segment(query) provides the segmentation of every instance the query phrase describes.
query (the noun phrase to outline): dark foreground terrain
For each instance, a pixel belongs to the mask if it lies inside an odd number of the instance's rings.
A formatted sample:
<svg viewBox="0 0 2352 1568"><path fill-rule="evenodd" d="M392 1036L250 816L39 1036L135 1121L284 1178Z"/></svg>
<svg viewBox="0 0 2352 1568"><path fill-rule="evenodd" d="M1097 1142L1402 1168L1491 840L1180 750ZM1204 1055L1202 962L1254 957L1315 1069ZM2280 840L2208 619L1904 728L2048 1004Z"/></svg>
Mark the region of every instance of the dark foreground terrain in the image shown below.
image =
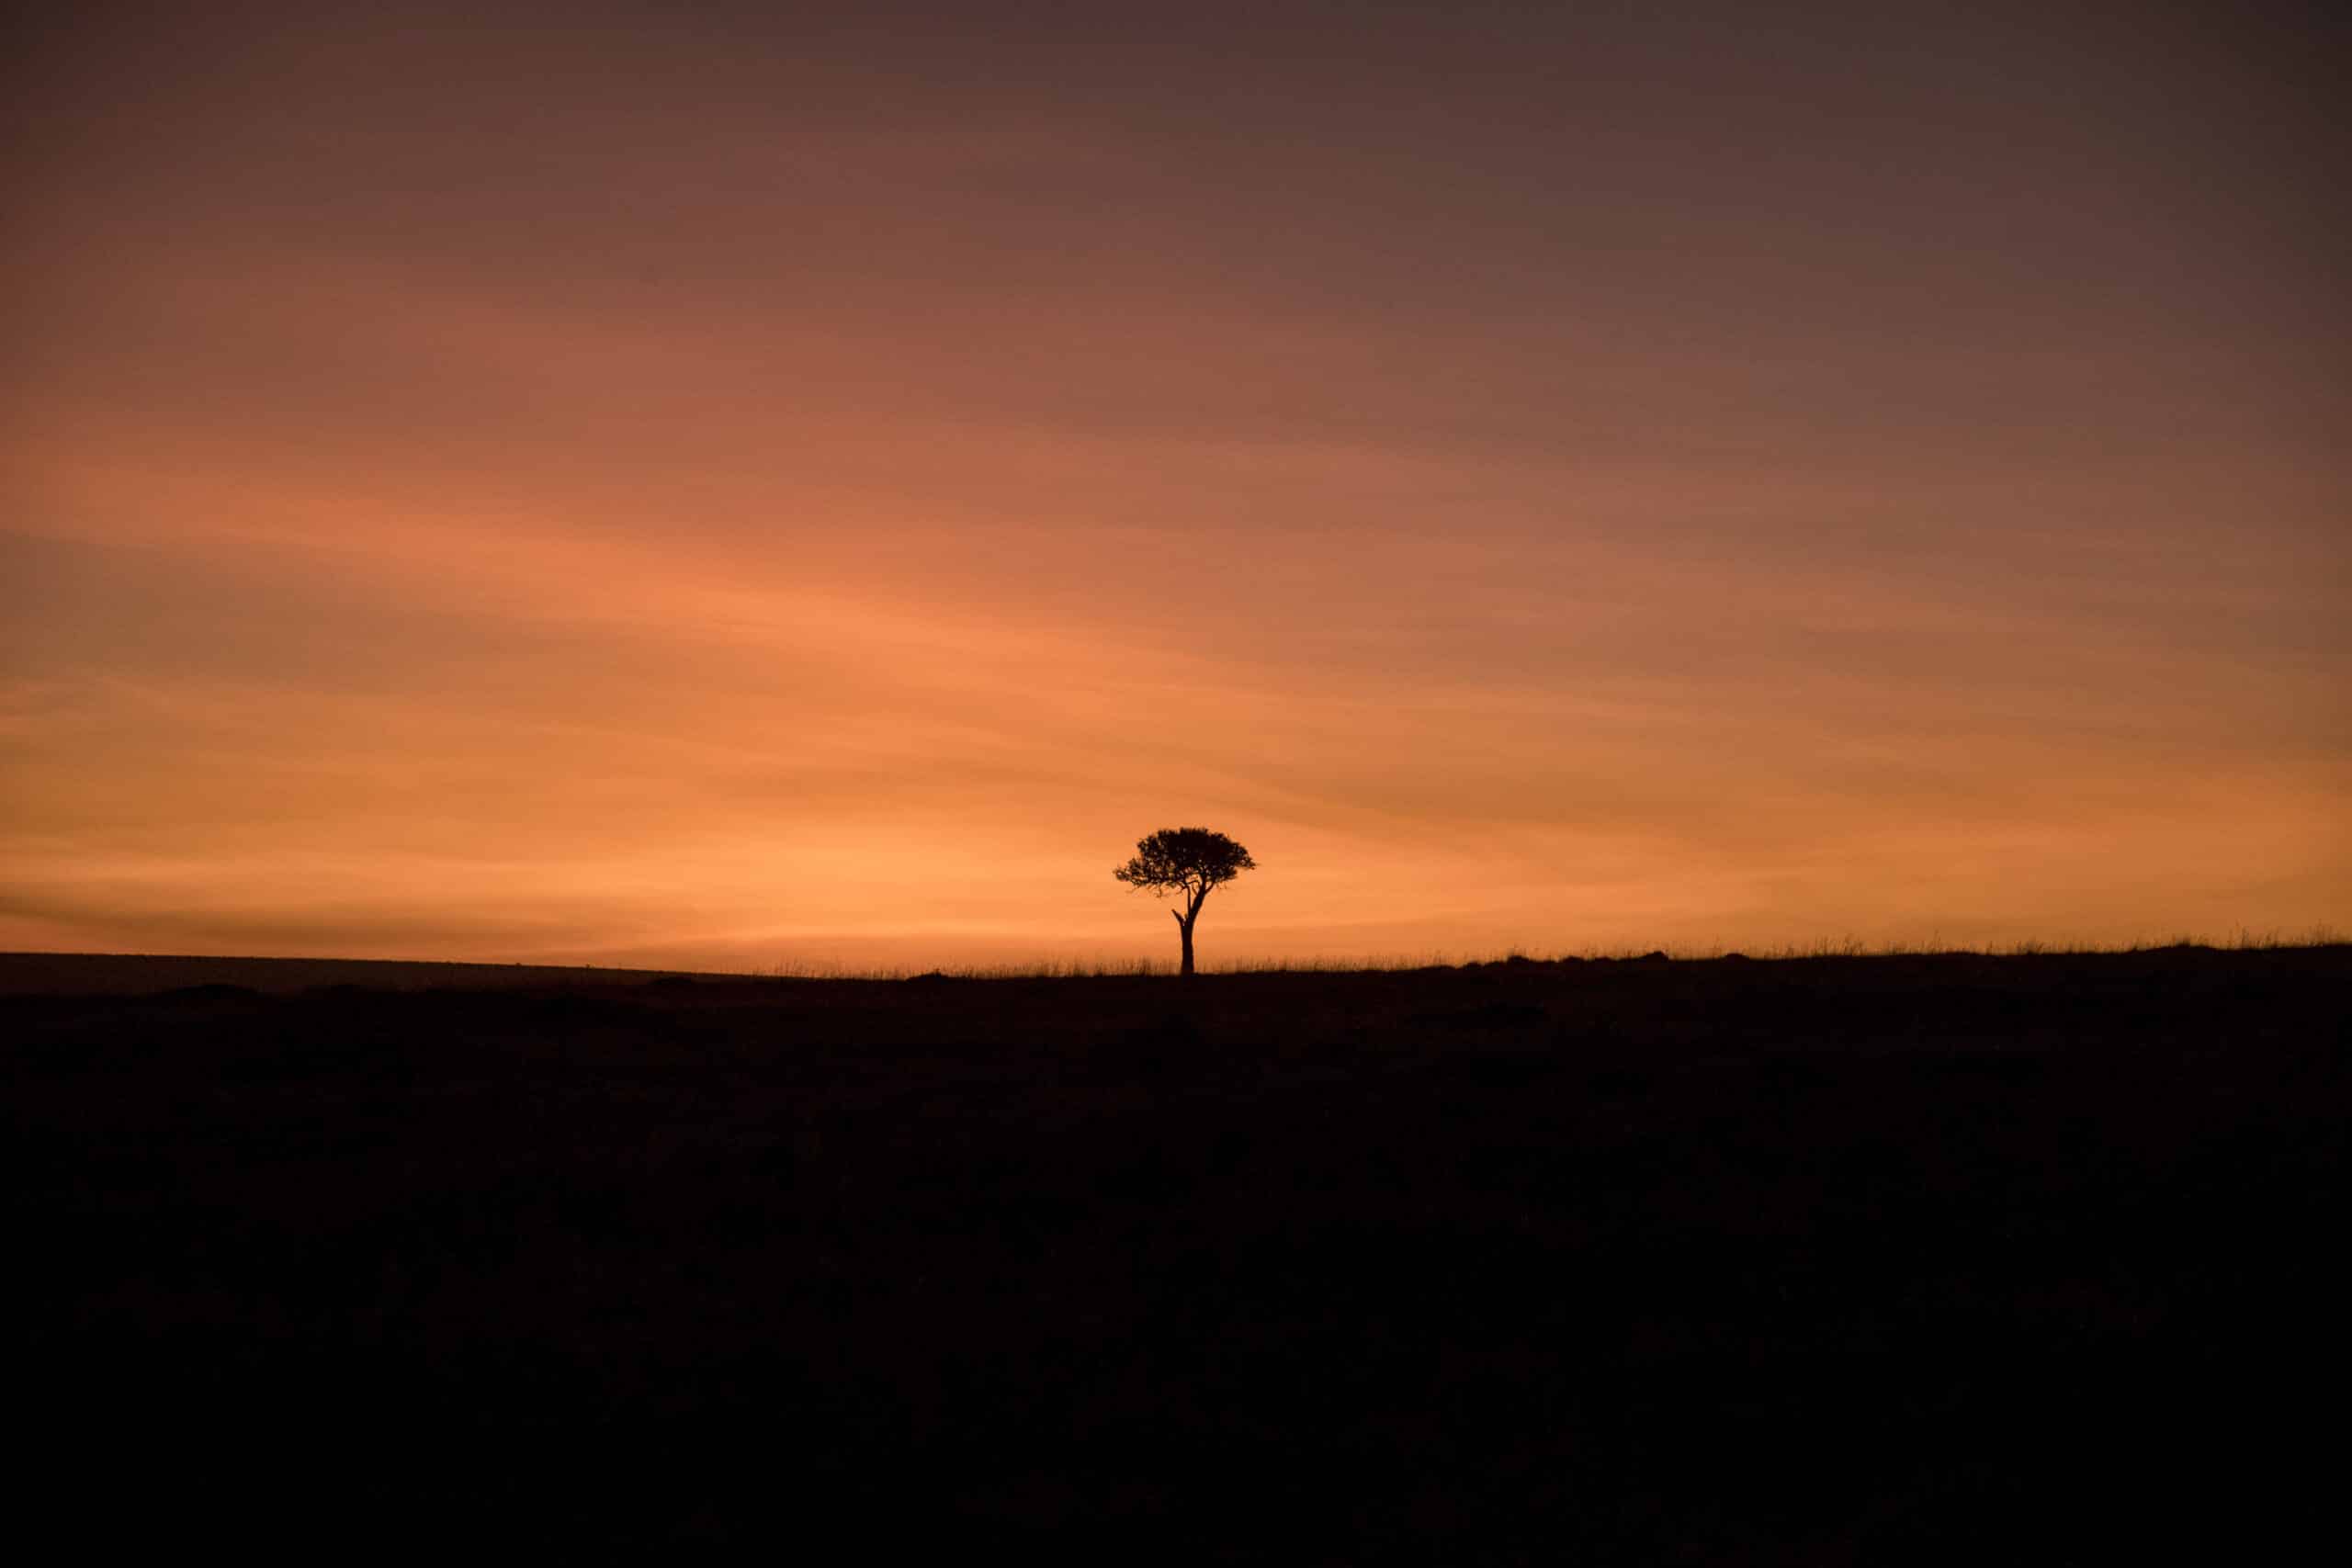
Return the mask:
<svg viewBox="0 0 2352 1568"><path fill-rule="evenodd" d="M985 981L682 981L498 990L241 990L0 999L13 1335L11 1516L17 1531L63 1528L84 1553L131 1538L324 1554L377 1543L598 1548L685 1539L862 1555L921 1544L1101 1559L1754 1563L2075 1562L2342 1537L2341 1267L2352 1094L2345 1042L2352 948L2063 956L1523 963L1408 973Z"/></svg>

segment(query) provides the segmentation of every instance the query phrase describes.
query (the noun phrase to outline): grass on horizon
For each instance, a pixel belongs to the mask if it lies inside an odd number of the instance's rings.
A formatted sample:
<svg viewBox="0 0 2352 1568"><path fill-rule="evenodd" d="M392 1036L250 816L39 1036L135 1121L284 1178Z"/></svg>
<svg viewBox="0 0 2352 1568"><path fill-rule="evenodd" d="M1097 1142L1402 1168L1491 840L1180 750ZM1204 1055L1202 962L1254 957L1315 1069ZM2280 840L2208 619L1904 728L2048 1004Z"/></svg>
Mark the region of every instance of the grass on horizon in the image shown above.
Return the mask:
<svg viewBox="0 0 2352 1568"><path fill-rule="evenodd" d="M1937 942L1870 943L1854 937L1748 950L1725 945L1535 950L1515 945L1495 954L1464 955L1440 950L1419 954L1290 958L1257 957L1202 962L1202 975L1394 973L1519 963L1620 962L1659 957L1686 963L1739 957L1758 961L1952 956L2024 957L2118 954L2182 948L2247 952L2331 947L2345 944L2346 935L2324 923L2299 934L2241 927L2226 940L2191 933L2120 943L2067 942L2035 940L1971 946ZM759 978L899 981L918 979L1061 979L1174 976L1178 964L1170 957L1096 958L973 964L858 965L818 961L787 961L748 972Z"/></svg>

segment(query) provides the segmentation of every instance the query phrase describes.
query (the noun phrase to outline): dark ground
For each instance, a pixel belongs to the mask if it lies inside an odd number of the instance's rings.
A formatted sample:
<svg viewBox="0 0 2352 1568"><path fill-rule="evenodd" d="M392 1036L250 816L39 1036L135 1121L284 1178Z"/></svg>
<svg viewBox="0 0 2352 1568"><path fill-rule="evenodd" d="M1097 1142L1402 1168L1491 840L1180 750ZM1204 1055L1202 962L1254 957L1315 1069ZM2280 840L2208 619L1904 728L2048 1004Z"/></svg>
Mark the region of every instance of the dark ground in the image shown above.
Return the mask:
<svg viewBox="0 0 2352 1568"><path fill-rule="evenodd" d="M316 1552L373 1542L613 1547L694 1537L763 1547L962 1545L1193 1560L1777 1563L2108 1562L2343 1533L2342 1258L2352 1096L2345 1040L2352 947L2096 955L1525 963L1423 972L1053 980L663 982L556 988L0 998L12 1296L29 1319L11 1339L16 1529L63 1526L85 1551L136 1538Z"/></svg>

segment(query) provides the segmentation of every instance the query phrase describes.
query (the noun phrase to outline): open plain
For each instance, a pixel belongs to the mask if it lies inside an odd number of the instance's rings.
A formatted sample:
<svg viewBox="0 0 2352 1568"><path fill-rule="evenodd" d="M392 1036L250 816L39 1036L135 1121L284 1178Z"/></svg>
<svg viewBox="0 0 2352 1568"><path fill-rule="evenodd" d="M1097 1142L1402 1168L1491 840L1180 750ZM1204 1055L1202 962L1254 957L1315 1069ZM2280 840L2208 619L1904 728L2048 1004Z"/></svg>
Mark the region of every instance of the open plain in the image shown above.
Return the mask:
<svg viewBox="0 0 2352 1568"><path fill-rule="evenodd" d="M77 995L40 991L16 957L0 1003L17 1368L19 1506L86 1543L201 1540L306 1551L389 1541L606 1549L682 1540L808 1548L850 1528L861 1543L1273 1562L2098 1562L2154 1544L2240 1545L2335 1526L2326 1453L2301 1436L2339 1417L2320 1373L2346 1320L2336 1280L2352 1113L2345 1042L2352 947L2070 954L1527 962L1411 971L1039 979L718 980L548 972L424 987L198 982L147 993L82 972Z"/></svg>

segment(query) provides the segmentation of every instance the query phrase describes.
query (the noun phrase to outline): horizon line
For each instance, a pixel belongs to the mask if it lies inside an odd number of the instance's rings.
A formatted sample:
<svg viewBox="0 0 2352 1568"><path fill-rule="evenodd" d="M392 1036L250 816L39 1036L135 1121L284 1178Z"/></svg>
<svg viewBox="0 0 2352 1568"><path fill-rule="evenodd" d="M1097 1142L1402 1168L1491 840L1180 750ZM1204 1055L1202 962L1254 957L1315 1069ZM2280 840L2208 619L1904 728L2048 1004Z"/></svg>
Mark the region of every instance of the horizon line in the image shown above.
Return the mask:
<svg viewBox="0 0 2352 1568"><path fill-rule="evenodd" d="M1951 945L1934 941L1868 942L1854 937L1746 947L1719 944L1637 944L1575 949L1536 949L1519 944L1476 955L1438 951L1351 957L1241 958L1201 964L1200 974L1238 976L1290 973L1378 973L1511 964L1644 961L1710 962L1728 959L1779 962L1826 958L2100 956L2185 949L2241 952L2319 949L2352 944L2352 934L2325 922L2295 932L2240 926L2226 939L2193 932L2125 942L2022 939L2007 942ZM534 970L739 980L899 980L916 978L1064 978L1174 976L1175 961L1149 956L1037 959L1021 961L856 965L825 961L788 960L750 968L712 968L585 960L462 958L23 949L0 951L0 961L21 959L126 960L171 963L370 964L503 970Z"/></svg>

